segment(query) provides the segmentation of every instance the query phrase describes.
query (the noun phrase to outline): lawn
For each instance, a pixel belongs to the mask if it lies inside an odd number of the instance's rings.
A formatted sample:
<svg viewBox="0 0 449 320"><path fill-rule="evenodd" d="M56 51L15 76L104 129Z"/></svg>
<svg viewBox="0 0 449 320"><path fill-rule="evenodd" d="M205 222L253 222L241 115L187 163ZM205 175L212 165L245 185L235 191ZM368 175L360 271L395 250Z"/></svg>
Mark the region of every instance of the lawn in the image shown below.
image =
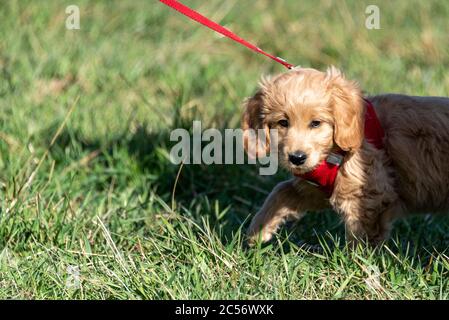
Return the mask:
<svg viewBox="0 0 449 320"><path fill-rule="evenodd" d="M449 299L449 217L416 216L396 223L392 239L379 249L363 247L351 252L345 249L342 224L335 212L311 213L299 223L286 226L271 244L253 249L245 249L243 235L250 219L274 185L288 176L284 171L274 176L259 176L257 165L186 165L181 168L170 162L170 131L176 128L191 128L193 120L201 120L204 128L238 128L242 109L242 100L253 93L261 75L285 71L283 67L190 21L154 0L111 1L3 0L0 8L0 298L37 299ZM417 95L449 96L449 2L445 1L269 1L207 1L191 0L188 4L268 51L299 65L322 69L332 64L344 70L348 77L358 80L367 93L398 92ZM380 8L380 30L365 29L365 8L374 3ZM80 8L80 30L67 30L65 8L73 3ZM312 250L304 244L319 246L322 250Z"/></svg>

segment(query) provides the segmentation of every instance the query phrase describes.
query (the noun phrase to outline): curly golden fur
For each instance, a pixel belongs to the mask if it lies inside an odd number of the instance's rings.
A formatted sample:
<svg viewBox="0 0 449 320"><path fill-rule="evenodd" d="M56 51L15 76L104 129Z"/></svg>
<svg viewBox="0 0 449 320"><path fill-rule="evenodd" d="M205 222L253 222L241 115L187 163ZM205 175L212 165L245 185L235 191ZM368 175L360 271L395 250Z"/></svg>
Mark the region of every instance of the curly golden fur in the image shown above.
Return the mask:
<svg viewBox="0 0 449 320"><path fill-rule="evenodd" d="M384 149L378 149L364 140L364 123L365 107L361 91L356 83L346 79L339 70L332 67L325 72L303 68L298 68L270 79L263 79L256 94L247 100L242 122L243 130L254 129L278 129L278 143L279 157L281 165L295 174L305 173L313 169L336 148L347 151L337 176L332 195L328 197L318 189L300 178L295 177L276 186L252 221L247 233L251 244L261 236L262 241L268 241L283 221L290 218L300 219L306 212L331 208L341 216L345 224L347 239L352 242L364 240L377 244L386 239L396 218L412 213L444 212L449 210L449 98L437 97L418 97L393 94L374 96L367 98L372 102L385 133ZM300 152L307 157L302 164L296 165L289 161L289 154ZM259 150L262 154L267 150Z"/></svg>

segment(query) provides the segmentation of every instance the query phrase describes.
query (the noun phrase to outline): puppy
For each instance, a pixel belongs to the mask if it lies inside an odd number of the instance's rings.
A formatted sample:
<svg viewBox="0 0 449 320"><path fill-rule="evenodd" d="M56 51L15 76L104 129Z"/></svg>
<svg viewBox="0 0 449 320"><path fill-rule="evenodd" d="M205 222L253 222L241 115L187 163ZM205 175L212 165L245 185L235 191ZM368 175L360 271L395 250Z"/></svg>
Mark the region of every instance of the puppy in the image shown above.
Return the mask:
<svg viewBox="0 0 449 320"><path fill-rule="evenodd" d="M242 121L245 149L248 144L248 132L252 129L278 130L278 142L279 163L293 174L292 178L276 186L250 224L248 231L249 244L253 244L259 238L264 242L270 240L280 225L288 218L300 219L308 211L318 211L331 208L341 217L345 225L346 240L354 244L361 240L377 245L388 237L394 220L411 213L447 212L449 208L449 98L437 97L423 97L389 94L364 98L356 82L347 80L338 69L331 67L325 72L304 68L297 68L268 80L263 80L257 93L247 100ZM332 167L317 179L322 185L309 181L308 176L323 166ZM256 153L266 153L262 143L256 148ZM371 125L371 133L366 131Z"/></svg>

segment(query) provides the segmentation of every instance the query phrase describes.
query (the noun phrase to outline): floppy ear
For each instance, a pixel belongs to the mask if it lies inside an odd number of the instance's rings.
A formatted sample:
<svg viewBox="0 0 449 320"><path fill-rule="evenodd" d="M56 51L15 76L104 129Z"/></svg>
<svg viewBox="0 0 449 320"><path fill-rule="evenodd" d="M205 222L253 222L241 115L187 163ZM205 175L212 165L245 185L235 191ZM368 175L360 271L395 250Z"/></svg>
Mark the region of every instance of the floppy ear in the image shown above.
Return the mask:
<svg viewBox="0 0 449 320"><path fill-rule="evenodd" d="M264 157L268 154L270 147L270 143L269 126L264 122L263 107L264 102L263 99L263 89L261 89L252 97L245 100L245 109L243 115L241 124L243 131L243 143L245 150L250 158ZM260 131L261 128L264 131Z"/></svg>
<svg viewBox="0 0 449 320"><path fill-rule="evenodd" d="M364 113L363 100L361 96L361 92L357 84L354 82L346 81L340 71L332 67L327 72L327 76L329 77L334 121L334 141L342 150L352 152L361 147L364 136Z"/></svg>

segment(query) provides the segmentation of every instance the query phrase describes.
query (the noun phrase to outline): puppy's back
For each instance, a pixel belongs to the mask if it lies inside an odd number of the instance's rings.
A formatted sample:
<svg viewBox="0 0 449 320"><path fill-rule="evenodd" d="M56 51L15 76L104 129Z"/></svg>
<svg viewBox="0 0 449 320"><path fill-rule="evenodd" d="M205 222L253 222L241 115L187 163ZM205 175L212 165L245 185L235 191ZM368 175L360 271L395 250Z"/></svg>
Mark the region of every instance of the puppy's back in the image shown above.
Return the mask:
<svg viewBox="0 0 449 320"><path fill-rule="evenodd" d="M388 94L369 98L375 107L386 135L385 140L385 149L391 159L396 177L398 192L408 206L410 211L424 213L430 211L449 211L449 98L441 97L423 97Z"/></svg>

